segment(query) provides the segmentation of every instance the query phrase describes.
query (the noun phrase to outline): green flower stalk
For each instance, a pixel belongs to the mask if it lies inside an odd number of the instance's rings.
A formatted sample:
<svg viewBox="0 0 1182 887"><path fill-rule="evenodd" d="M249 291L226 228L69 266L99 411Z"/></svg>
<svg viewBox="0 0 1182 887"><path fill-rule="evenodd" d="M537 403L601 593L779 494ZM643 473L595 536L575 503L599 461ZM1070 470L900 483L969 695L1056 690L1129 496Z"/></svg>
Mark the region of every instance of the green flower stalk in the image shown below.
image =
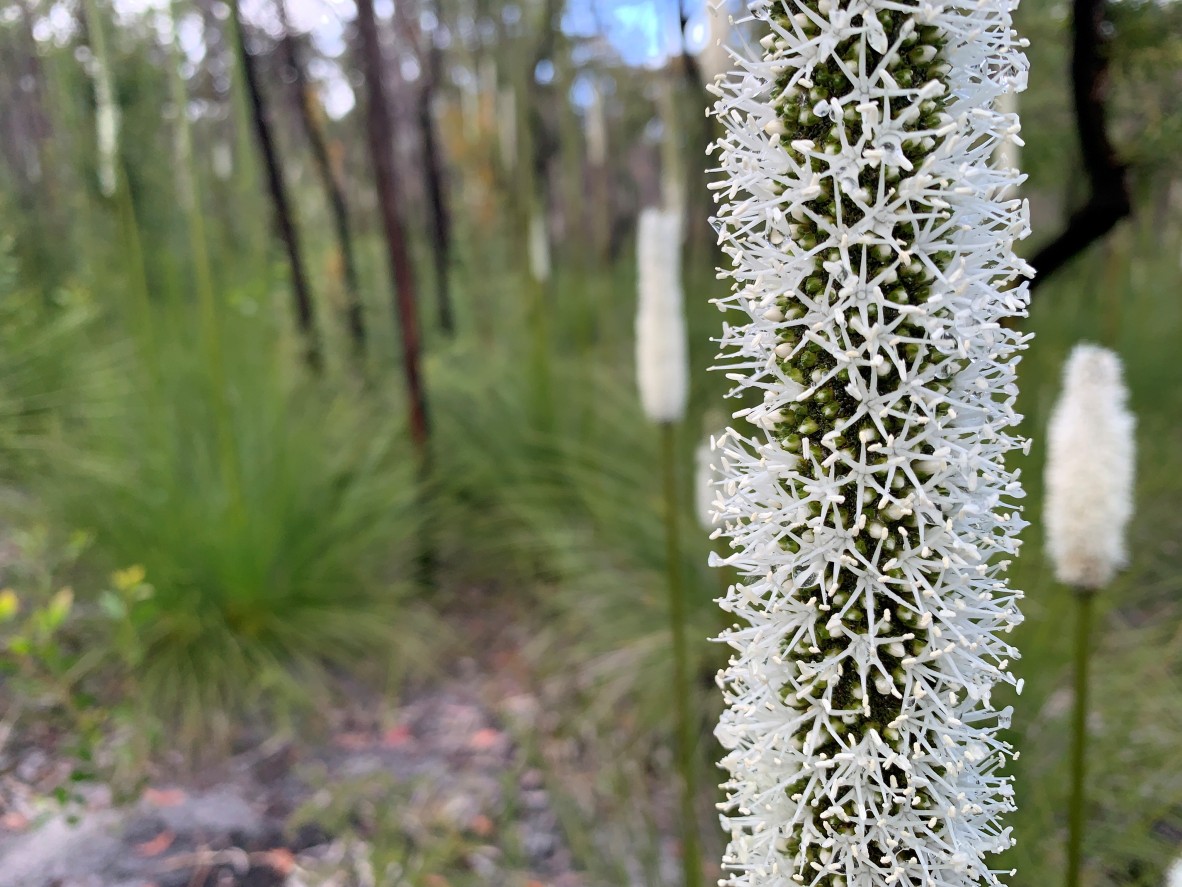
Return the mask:
<svg viewBox="0 0 1182 887"><path fill-rule="evenodd" d="M1046 469L1046 546L1059 581L1075 588L1076 623L1068 842L1065 883L1070 887L1080 884L1084 826L1089 662L1093 649L1091 639L1095 592L1109 583L1126 563L1125 528L1131 515L1134 466L1134 419L1129 412L1120 359L1113 351L1084 343L1074 349L1065 366L1063 392L1052 413L1048 438L1049 454Z"/></svg>

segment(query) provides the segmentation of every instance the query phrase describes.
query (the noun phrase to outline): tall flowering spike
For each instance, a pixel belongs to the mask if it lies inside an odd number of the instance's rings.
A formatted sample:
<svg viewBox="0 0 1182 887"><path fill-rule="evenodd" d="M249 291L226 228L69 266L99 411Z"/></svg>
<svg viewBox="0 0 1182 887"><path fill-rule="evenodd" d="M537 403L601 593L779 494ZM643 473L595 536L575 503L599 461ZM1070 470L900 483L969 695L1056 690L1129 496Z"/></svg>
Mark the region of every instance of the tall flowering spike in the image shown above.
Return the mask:
<svg viewBox="0 0 1182 887"><path fill-rule="evenodd" d="M94 59L94 82L96 106L96 137L98 161L98 176L101 194L108 197L114 195L117 185L117 176L116 172L120 123L120 113L115 101L111 75L104 59Z"/></svg>
<svg viewBox="0 0 1182 887"><path fill-rule="evenodd" d="M649 419L659 423L676 422L684 416L688 395L688 364L686 323L680 269L681 231L680 212L649 207L641 211L638 223L638 307L636 321L636 360L638 383L642 406Z"/></svg>
<svg viewBox="0 0 1182 887"><path fill-rule="evenodd" d="M1062 393L1052 413L1048 438L1045 517L1047 545L1059 581L1073 586L1093 589L1105 586L1126 563L1125 528L1131 515L1134 466L1134 420L1127 408L1127 396L1119 356L1104 348L1082 343L1073 350L1064 368Z"/></svg>
<svg viewBox="0 0 1182 887"><path fill-rule="evenodd" d="M1018 173L990 165L994 146L1017 122L991 109L1000 94L1024 88L1026 62L1010 23L1014 0L976 0L947 6L923 0L754 0L748 6L762 49L719 86L715 112L724 125L717 225L721 244L733 261L732 292L718 306L742 319L724 325L720 363L750 406L735 413L755 430L730 429L720 455L728 475L722 507L733 552L726 560L742 576L720 603L741 621L723 637L735 650L720 680L728 706L717 729L729 777L723 825L730 831L723 884L751 887L955 887L1000 883L989 859L1013 843L1000 817L1014 807L1010 779L1000 771L1009 751L997 734L1011 716L990 702L995 683L1016 683L1006 668L1017 653L1004 637L1019 621L1020 592L1008 589L1001 574L1018 546L1020 485L1002 461L1015 446L1015 364L1025 340L1000 322L1025 312L1027 266L1013 255L1013 241L1028 231L1026 206L1003 195Z"/></svg>
<svg viewBox="0 0 1182 887"><path fill-rule="evenodd" d="M549 280L551 271L549 236L546 227L546 221L542 211L534 210L529 217L528 242L528 254L530 273L534 280L543 283Z"/></svg>

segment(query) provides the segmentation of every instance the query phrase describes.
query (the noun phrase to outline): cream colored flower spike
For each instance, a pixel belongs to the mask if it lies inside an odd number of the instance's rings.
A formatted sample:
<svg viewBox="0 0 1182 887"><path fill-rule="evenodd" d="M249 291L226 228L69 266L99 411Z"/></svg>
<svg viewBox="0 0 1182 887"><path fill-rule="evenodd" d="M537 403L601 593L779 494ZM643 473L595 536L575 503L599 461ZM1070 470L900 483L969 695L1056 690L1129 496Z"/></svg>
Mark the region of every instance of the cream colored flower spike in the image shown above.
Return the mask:
<svg viewBox="0 0 1182 887"><path fill-rule="evenodd" d="M674 422L681 419L685 412L688 394L688 368L687 333L681 277L681 224L678 212L647 207L641 212L638 223L638 306L636 322L636 363L639 389L643 410L650 420L659 423Z"/></svg>
<svg viewBox="0 0 1182 887"><path fill-rule="evenodd" d="M1064 368L1062 392L1051 417L1046 468L1045 524L1047 549L1054 564L1056 578L1065 584L1092 589L1105 586L1126 563L1125 530L1131 513L1134 464L1134 420L1127 408L1127 396L1120 359L1115 353L1095 345L1081 344L1073 350Z"/></svg>
<svg viewBox="0 0 1182 887"><path fill-rule="evenodd" d="M994 110L999 97L1026 87L1026 61L1012 24L1013 0L972 0L950 4L916 0L751 0L739 29L759 40L718 86L715 112L726 130L719 155L717 231L732 264L720 363L741 406L717 456L728 467L717 508L734 551L724 560L739 576L721 603L737 623L723 637L733 651L720 680L727 706L716 731L728 776L722 822L730 837L719 884L728 887L997 887L1004 877L993 856L1013 843L1003 816L1014 807L1002 730L1010 721L990 696L998 683L1018 683L1009 673L1020 594L1005 583L1004 568L1018 547L1020 486L1004 457L1023 442L1014 435L1015 361L1026 339L1001 321L1025 313L1027 266L1014 254L1014 241L1028 232L1026 206L1008 194L1020 175L992 161L997 142L1017 133L1017 118Z"/></svg>

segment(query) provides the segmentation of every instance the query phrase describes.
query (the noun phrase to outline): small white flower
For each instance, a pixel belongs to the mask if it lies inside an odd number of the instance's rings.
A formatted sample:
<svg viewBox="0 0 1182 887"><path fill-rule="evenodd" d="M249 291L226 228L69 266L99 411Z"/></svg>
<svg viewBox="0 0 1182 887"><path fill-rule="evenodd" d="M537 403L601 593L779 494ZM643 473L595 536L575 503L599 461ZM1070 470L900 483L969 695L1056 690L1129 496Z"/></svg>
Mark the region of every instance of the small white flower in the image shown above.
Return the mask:
<svg viewBox="0 0 1182 887"><path fill-rule="evenodd" d="M677 421L684 415L688 394L688 367L687 336L680 268L681 244L681 225L679 213L650 207L642 210L638 222L638 306L636 318L636 367L642 408L650 420L660 423Z"/></svg>
<svg viewBox="0 0 1182 887"><path fill-rule="evenodd" d="M697 55L698 68L704 84L708 86L727 73L732 67L730 54L726 47L732 27L729 0L705 0L706 24L706 36L704 45Z"/></svg>
<svg viewBox="0 0 1182 887"><path fill-rule="evenodd" d="M95 58L93 62L94 68L93 72L96 107L96 137L98 161L98 174L100 189L104 196L110 197L115 193L117 182L118 143L120 126L120 113L115 100L111 76L108 68L102 59Z"/></svg>
<svg viewBox="0 0 1182 887"><path fill-rule="evenodd" d="M587 109L586 124L587 159L590 165L601 168L606 162L608 146L608 134L605 109L603 97L598 87L592 87L592 97Z"/></svg>
<svg viewBox="0 0 1182 887"><path fill-rule="evenodd" d="M551 272L550 247L544 214L536 211L530 215L528 235L528 253L530 272L535 281L544 283L549 280Z"/></svg>
<svg viewBox="0 0 1182 887"><path fill-rule="evenodd" d="M1134 420L1128 409L1120 359L1115 353L1097 346L1082 343L1074 348L1063 370L1063 390L1053 411L1049 427L1045 509L1046 543L1059 581L1078 587L1095 589L1108 584L1119 569L1126 565L1125 528L1131 515L1134 462Z"/></svg>
<svg viewBox="0 0 1182 887"><path fill-rule="evenodd" d="M1182 857L1178 857L1170 866L1167 870L1164 887L1182 887Z"/></svg>
<svg viewBox="0 0 1182 887"><path fill-rule="evenodd" d="M695 452L695 503L698 520L701 527L708 532L722 528L723 523L715 508L715 503L723 477L720 467L720 459L714 454L713 439L709 437L700 443Z"/></svg>

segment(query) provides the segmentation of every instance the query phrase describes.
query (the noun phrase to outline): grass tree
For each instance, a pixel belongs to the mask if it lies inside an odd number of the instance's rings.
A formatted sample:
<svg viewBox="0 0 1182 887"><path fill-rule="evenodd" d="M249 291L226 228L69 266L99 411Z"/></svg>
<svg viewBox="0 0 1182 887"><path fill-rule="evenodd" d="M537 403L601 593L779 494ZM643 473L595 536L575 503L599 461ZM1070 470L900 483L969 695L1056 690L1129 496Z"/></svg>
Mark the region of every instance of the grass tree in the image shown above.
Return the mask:
<svg viewBox="0 0 1182 887"><path fill-rule="evenodd" d="M1002 768L1010 750L998 734L1010 717L990 701L996 683L1017 683L1007 668L1017 653L1004 637L1022 618L1002 572L1018 547L1020 485L1003 460L1015 446L1015 365L1024 338L1001 322L1026 310L1025 267L1012 248L1028 228L1023 203L1005 195L1018 173L990 164L994 144L1017 130L1017 118L992 110L999 95L1024 87L1026 62L1011 25L1012 1L989 0L946 6L908 0L752 0L748 10L762 38L758 49L719 85L716 114L724 125L717 225L734 287L718 306L736 319L724 327L722 365L734 383L746 430L731 429L719 445L727 476L720 508L733 550L723 561L738 570L722 606L740 620L724 637L735 652L720 679L728 706L717 729L728 777L723 822L730 835L722 883L738 887L998 884L990 857L1013 844L1002 815L1013 808L1012 787Z"/></svg>
<svg viewBox="0 0 1182 887"><path fill-rule="evenodd" d="M1109 584L1127 560L1124 532L1131 514L1134 465L1134 420L1128 409L1120 357L1107 349L1085 344L1075 347L1064 368L1063 390L1052 414L1048 440L1045 513L1046 543L1058 580L1074 588L1077 616L1074 656L1074 698L1066 885L1076 887L1080 880L1085 807L1088 666L1094 647L1091 638L1095 592Z"/></svg>

